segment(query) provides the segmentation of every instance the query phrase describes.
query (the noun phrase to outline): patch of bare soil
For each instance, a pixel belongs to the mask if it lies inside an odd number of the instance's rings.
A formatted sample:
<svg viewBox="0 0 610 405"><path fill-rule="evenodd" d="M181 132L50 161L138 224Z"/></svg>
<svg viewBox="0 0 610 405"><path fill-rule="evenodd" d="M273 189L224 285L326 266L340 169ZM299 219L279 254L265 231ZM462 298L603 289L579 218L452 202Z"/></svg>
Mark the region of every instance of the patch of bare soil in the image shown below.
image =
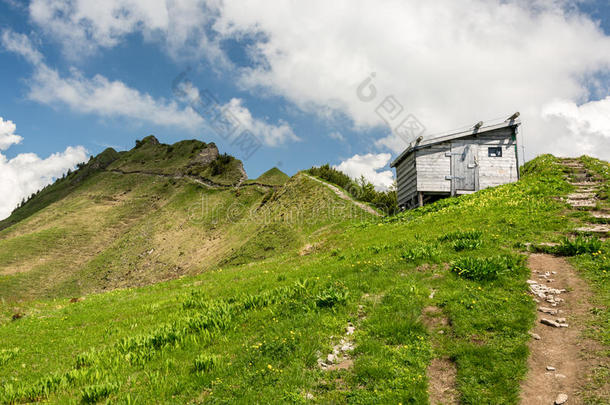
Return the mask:
<svg viewBox="0 0 610 405"><path fill-rule="evenodd" d="M600 349L599 344L583 336L585 321L589 315L591 293L584 281L579 278L571 265L561 258L545 254L532 254L529 259L529 267L532 273L530 285L548 287L550 291L538 288L541 293L535 297L538 307L536 324L531 332L533 338L529 344L528 374L522 385L521 403L527 405L553 404L560 394L567 394L569 404L583 403L578 392L586 383L588 371L599 365L602 360L595 357L594 353Z"/></svg>
<svg viewBox="0 0 610 405"><path fill-rule="evenodd" d="M456 386L457 369L455 363L447 358L434 358L428 367L427 371L429 400L431 405L444 404L459 404ZM448 319L443 313L441 309L435 306L427 306L422 311L422 322L431 333L443 334L450 323Z"/></svg>
<svg viewBox="0 0 610 405"><path fill-rule="evenodd" d="M426 371L429 383L428 391L430 404L435 405L441 404L445 405L450 404L458 404L458 394L455 385L457 370L455 364L451 360L443 358L434 358Z"/></svg>

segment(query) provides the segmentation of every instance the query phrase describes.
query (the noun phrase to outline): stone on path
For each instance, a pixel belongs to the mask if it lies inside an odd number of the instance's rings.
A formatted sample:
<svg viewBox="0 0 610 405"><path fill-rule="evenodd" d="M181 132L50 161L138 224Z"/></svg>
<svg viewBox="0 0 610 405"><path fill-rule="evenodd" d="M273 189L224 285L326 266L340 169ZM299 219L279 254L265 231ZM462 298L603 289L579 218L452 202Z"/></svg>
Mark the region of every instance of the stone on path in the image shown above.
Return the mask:
<svg viewBox="0 0 610 405"><path fill-rule="evenodd" d="M568 397L567 394L562 393L560 394L559 394L555 400L555 405L560 405L564 404L568 401Z"/></svg>
<svg viewBox="0 0 610 405"><path fill-rule="evenodd" d="M556 368L552 366L546 366L546 370L549 371L556 371Z"/></svg>
<svg viewBox="0 0 610 405"><path fill-rule="evenodd" d="M558 323L552 320L546 319L547 318L542 318L540 322L543 324L557 328L561 327L562 326Z"/></svg>
<svg viewBox="0 0 610 405"><path fill-rule="evenodd" d="M529 332L529 334L533 339L537 340L541 340L540 334L539 336L538 334L531 332Z"/></svg>
<svg viewBox="0 0 610 405"><path fill-rule="evenodd" d="M540 307L539 306L538 311L549 314L553 315L557 314L558 311L559 310L546 307Z"/></svg>

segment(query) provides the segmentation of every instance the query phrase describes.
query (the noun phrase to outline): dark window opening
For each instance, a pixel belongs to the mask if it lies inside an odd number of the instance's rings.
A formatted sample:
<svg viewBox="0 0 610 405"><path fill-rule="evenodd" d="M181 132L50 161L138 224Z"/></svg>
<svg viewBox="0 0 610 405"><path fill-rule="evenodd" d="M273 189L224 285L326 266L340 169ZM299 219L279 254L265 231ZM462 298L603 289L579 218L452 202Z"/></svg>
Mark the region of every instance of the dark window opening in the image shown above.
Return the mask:
<svg viewBox="0 0 610 405"><path fill-rule="evenodd" d="M488 150L488 157L502 157L502 147L489 147Z"/></svg>

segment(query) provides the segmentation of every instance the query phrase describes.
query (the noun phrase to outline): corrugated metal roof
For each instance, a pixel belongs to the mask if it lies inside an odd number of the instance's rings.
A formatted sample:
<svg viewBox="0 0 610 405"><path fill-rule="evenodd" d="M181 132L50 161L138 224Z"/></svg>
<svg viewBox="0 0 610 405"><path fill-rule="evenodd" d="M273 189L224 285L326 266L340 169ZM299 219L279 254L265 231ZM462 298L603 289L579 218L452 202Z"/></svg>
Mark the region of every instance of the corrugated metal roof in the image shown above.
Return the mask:
<svg viewBox="0 0 610 405"><path fill-rule="evenodd" d="M445 142L451 140L469 136L476 135L486 132L508 127L515 127L521 124L521 121L517 118L511 120L507 120L500 123L490 124L484 124L479 127L473 127L469 129L455 132L449 132L441 134L438 134L430 138L425 138L418 142L413 143L394 160L390 165L390 167L394 167L413 151L435 144Z"/></svg>

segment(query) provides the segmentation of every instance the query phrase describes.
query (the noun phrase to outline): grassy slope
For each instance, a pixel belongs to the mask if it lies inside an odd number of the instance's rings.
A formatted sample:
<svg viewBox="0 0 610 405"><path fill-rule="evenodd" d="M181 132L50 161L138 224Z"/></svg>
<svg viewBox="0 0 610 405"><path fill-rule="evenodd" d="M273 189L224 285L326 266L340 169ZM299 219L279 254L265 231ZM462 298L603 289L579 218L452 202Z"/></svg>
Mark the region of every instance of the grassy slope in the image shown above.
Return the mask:
<svg viewBox="0 0 610 405"><path fill-rule="evenodd" d="M225 262L242 263L261 259L295 249L308 242L314 231L328 227L328 232L339 225L336 218L347 218L351 213L348 208L340 208L334 217L317 218L313 204L335 206L336 196L325 188L298 176L276 193L254 185L240 189L210 189L187 178L175 178L147 174L179 175L188 173L228 184L237 183L242 175L240 162L227 156L220 173L213 174L209 165L198 164L199 153L215 146L196 141L184 141L171 145L158 144L154 138L148 137L137 147L128 152L105 151L76 172L45 189L5 221L6 228L0 231L0 295L5 303L40 298L73 297L96 291L143 285L200 272ZM282 172L271 170L265 178L279 184ZM288 226L281 222L292 221L296 208L300 214L295 226ZM119 174L114 168L135 174Z"/></svg>
<svg viewBox="0 0 610 405"><path fill-rule="evenodd" d="M570 188L551 156L543 156L530 163L521 182L445 201L383 220L356 220L335 224L335 232L325 234L311 253L303 256L293 249L244 266L229 266L153 286L88 296L85 301L70 305L65 299L33 301L19 307L26 317L10 322L11 308L5 305L0 333L0 398L24 400L47 397L53 404L104 396L130 403L169 402L251 403L304 402L306 393L313 394L315 402L388 403L421 403L426 401L426 367L432 357L449 357L458 365L458 389L463 403L517 403L519 382L526 370L528 330L534 318L534 305L525 292L528 271L517 264L490 281L477 281L458 276L443 265L462 258L517 257L521 243L555 240L575 225L574 220L562 215L565 206L552 197L566 193ZM315 360L329 352L350 321L356 325L354 369L334 372L320 371ZM454 241L438 239L454 230L482 230L481 245L471 250L455 251ZM424 327L421 315L423 306L438 305L450 322L441 335ZM284 214L299 199L298 188L288 188L268 199L264 206ZM316 238L322 223L310 224L311 214L295 228ZM314 219L337 217L335 205L316 212ZM236 257L256 249L257 238ZM167 213L177 210L166 203Z"/></svg>
<svg viewBox="0 0 610 405"><path fill-rule="evenodd" d="M3 299L12 301L42 297L70 297L94 291L148 284L212 268L224 261L240 262L256 260L297 248L306 243L313 232L334 222L337 218L315 218L314 204L333 204L337 197L330 191L312 181L299 177L286 186L280 197L275 197L261 208L267 190L254 187L243 188L238 194L232 190L211 190L188 181L134 174L98 173L70 195L18 224L0 232L0 289ZM296 208L304 218L295 218L296 226L287 226L281 219L291 220ZM338 218L344 218L352 213L345 208L336 212ZM304 189L310 198L301 198ZM272 234L272 228L281 233Z"/></svg>
<svg viewBox="0 0 610 405"><path fill-rule="evenodd" d="M284 173L279 169L274 167L261 175L256 179L249 182L254 182L264 184L272 185L276 186L280 186L284 184L289 180L289 176Z"/></svg>

